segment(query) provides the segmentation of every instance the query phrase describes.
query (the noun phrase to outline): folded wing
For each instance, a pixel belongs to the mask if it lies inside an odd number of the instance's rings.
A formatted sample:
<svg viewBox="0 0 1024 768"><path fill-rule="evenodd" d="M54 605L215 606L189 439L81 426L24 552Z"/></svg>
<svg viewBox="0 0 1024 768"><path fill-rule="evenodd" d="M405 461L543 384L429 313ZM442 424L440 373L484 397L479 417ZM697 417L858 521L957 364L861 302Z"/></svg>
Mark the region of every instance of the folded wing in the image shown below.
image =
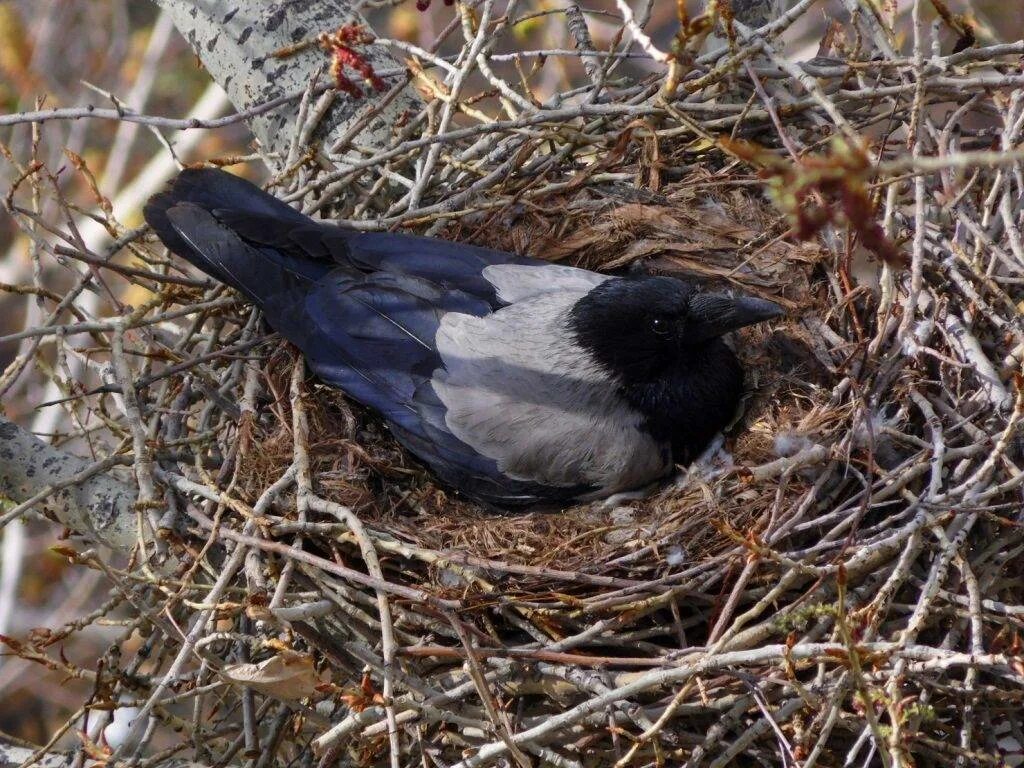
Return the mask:
<svg viewBox="0 0 1024 768"><path fill-rule="evenodd" d="M445 314L436 337L442 365L435 373L432 385L446 409L445 423L454 435L484 455L495 460L503 474L555 487L586 486L605 494L642 485L671 468L670 452L642 429L642 416L628 407L619 394L618 386L566 332L567 312L586 291L548 290L487 315Z"/></svg>

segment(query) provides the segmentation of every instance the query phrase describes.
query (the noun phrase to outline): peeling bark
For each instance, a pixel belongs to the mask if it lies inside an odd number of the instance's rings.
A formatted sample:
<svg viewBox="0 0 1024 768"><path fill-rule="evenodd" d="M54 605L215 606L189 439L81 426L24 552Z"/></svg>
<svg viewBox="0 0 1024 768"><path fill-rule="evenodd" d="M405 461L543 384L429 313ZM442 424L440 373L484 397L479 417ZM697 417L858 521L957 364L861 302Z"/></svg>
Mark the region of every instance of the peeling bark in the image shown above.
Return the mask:
<svg viewBox="0 0 1024 768"><path fill-rule="evenodd" d="M274 57L275 52L315 38L320 32L332 32L345 23L366 21L345 0L154 0L166 10L214 80L224 88L235 107L241 111L283 96L303 91L316 73L327 62L326 53L314 46L283 58ZM299 104L297 99L249 120L248 125L265 151L286 156L294 133ZM354 99L340 92L312 137L330 146L365 108L367 104L383 95L365 87L365 98ZM365 145L383 145L389 140L392 127L405 111L418 109L423 105L414 90L408 87L363 129ZM402 66L385 50L378 46L365 46L361 51L378 72Z"/></svg>
<svg viewBox="0 0 1024 768"><path fill-rule="evenodd" d="M93 536L97 541L118 550L129 551L137 540L134 506L136 495L134 488L102 472L75 483L70 482L88 470L92 463L54 448L0 415L0 495L17 503L28 501L50 487L68 484L50 494L35 506L76 532Z"/></svg>
<svg viewBox="0 0 1024 768"><path fill-rule="evenodd" d="M30 749L11 745L0 741L0 768L17 768L26 763L32 758L34 751ZM32 763L39 768L70 768L74 763L74 755L54 752L44 754Z"/></svg>

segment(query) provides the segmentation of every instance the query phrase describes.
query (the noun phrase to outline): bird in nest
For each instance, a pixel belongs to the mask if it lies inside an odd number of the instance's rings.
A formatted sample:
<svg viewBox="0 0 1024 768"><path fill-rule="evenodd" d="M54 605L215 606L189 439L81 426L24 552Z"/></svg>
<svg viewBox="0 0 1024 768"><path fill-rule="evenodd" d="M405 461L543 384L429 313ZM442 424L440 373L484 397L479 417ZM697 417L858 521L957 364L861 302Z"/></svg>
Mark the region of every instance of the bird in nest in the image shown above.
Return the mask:
<svg viewBox="0 0 1024 768"><path fill-rule="evenodd" d="M245 180L218 169L187 169L145 206L145 219L170 250L257 304L269 325L302 351L316 376L381 414L398 440L450 487L479 502L500 507L557 506L643 488L696 457L733 417L743 392L743 370L722 336L739 328L781 316L781 307L768 301L710 293L665 275L617 277L444 240L399 234L358 232L309 218Z"/></svg>

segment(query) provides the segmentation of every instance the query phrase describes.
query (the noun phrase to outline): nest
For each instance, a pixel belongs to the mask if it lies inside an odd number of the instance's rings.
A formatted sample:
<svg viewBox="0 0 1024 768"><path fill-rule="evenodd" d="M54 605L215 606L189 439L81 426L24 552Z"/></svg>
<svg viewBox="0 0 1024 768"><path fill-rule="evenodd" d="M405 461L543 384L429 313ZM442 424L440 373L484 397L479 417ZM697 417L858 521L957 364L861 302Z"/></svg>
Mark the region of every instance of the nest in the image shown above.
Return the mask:
<svg viewBox="0 0 1024 768"><path fill-rule="evenodd" d="M750 392L736 421L702 459L648 497L559 511L496 516L452 495L401 450L375 416L309 377L295 351L265 330L245 303L197 283L140 231L118 243L143 263L126 271L112 252L104 268L155 293L127 324L128 365L147 386L138 390L139 412L120 414L109 392L74 401L85 425L100 417L128 453L136 419L152 425L154 503L151 518L162 545L113 576L183 629L201 608L217 612L172 677L165 677L182 642L161 617L135 620L131 641L146 651L102 670L105 689L145 702L162 680L176 693L152 710L157 734L194 727L197 760L223 761L258 744L269 766L315 754L322 764L397 765L998 765L1022 738L1016 716L1024 705L1020 634L1024 612L1020 430L1024 337L1017 313L1024 283L1020 141L1022 107L1016 49L972 47L933 58L865 57L833 40L829 55L798 66L742 36L733 48L675 65L671 90L660 75L612 81L594 102L442 143L442 171L423 189L419 207L397 215L384 170L409 175L430 147L414 148L332 177L302 164L274 179L276 193L345 218L517 251L593 269L662 272L777 301L791 311L784 322L746 331L736 340ZM171 582L157 579L158 561L181 563Z"/></svg>

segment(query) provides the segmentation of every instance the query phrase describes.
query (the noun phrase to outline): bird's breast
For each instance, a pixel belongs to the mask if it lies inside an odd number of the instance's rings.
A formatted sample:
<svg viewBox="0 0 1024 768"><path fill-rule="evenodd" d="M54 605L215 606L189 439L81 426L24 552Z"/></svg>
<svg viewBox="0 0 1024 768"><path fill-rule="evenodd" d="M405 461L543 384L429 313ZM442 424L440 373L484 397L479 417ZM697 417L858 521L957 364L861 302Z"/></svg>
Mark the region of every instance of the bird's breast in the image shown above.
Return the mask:
<svg viewBox="0 0 1024 768"><path fill-rule="evenodd" d="M643 415L644 428L658 441L671 445L674 461L681 464L689 463L699 455L717 433L726 427L735 415L743 392L743 373L736 356L722 340L716 339L682 358L652 381L633 383L622 388L624 398L635 410Z"/></svg>

